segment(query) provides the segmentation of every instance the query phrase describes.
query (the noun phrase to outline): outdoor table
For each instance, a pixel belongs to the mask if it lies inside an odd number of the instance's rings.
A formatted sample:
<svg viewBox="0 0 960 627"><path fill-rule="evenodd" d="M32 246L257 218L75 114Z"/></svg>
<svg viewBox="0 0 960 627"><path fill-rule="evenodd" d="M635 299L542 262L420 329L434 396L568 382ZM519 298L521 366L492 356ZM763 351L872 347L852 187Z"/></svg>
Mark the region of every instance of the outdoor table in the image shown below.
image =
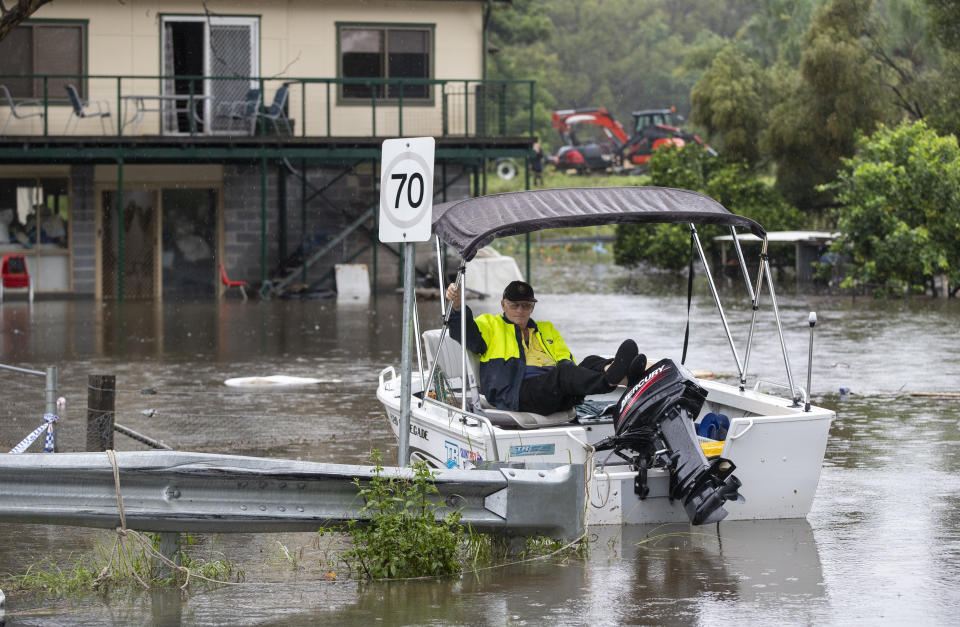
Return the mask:
<svg viewBox="0 0 960 627"><path fill-rule="evenodd" d="M132 94L120 96L122 100L133 101L135 110L132 120L126 120L125 114L121 126L125 126L132 121L134 125L134 135L138 133L139 127L146 113L152 112L163 113L163 102L175 102L174 107L179 102L186 102L192 115L190 119L190 134L194 135L197 122L204 123L205 119L197 116L193 110L192 103L196 101L205 101L213 99L210 95L198 94ZM210 127L205 127L204 134L208 133ZM148 106L155 101L156 107Z"/></svg>

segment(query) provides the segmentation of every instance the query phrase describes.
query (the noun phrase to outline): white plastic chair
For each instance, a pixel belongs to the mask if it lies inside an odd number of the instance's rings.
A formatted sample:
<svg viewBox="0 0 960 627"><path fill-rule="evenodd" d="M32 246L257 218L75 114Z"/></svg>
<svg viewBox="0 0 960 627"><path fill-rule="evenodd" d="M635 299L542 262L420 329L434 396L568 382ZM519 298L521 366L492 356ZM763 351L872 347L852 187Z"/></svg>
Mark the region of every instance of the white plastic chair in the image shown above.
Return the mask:
<svg viewBox="0 0 960 627"><path fill-rule="evenodd" d="M68 134L70 128L71 122L74 122L74 130L76 130L80 119L99 118L102 130L105 135L108 132L104 123L104 119L110 117L109 104L105 101L97 101L93 102L81 100L75 86L68 83L65 87L72 106L72 111L71 115L68 119L64 134Z"/></svg>
<svg viewBox="0 0 960 627"><path fill-rule="evenodd" d="M20 109L24 107L43 107L41 100L23 100L15 102L6 85L0 84L0 93L8 104L9 110L9 114L3 127L0 131L0 136L4 135L10 123L14 119L26 119L36 117L43 118L43 110L26 112Z"/></svg>

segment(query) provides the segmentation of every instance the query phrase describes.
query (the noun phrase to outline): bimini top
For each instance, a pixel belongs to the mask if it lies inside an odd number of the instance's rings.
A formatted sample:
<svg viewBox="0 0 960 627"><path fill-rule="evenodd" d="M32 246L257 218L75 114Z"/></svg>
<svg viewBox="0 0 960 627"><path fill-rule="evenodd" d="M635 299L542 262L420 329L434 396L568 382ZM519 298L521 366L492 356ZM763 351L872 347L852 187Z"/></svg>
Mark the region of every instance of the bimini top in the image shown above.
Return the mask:
<svg viewBox="0 0 960 627"><path fill-rule="evenodd" d="M689 190L655 187L591 187L587 188L544 189L496 194L435 205L433 209L433 232L445 243L454 247L465 261L472 259L478 250L497 238L551 228L627 223L688 223L743 227L762 239L766 231L753 220L732 213L710 197Z"/></svg>

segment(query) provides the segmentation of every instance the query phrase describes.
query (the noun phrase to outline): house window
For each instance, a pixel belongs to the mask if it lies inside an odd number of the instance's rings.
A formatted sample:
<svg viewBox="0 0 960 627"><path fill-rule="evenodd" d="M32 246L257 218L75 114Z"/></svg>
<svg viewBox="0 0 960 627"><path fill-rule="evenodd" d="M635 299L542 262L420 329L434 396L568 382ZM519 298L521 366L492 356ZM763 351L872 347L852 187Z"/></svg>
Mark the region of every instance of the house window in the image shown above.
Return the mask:
<svg viewBox="0 0 960 627"><path fill-rule="evenodd" d="M0 179L0 250L20 252L25 249L48 250L66 249L69 245L69 231L68 226L70 218L67 180L54 178L45 179Z"/></svg>
<svg viewBox="0 0 960 627"><path fill-rule="evenodd" d="M340 26L339 30L340 54L340 77L345 78L389 78L422 79L431 78L431 28L399 27ZM402 95L404 99L429 99L432 92L428 84L412 85L378 85L346 84L342 86L342 98L368 99L375 95L379 99L398 99Z"/></svg>
<svg viewBox="0 0 960 627"><path fill-rule="evenodd" d="M56 177L37 178L0 178L0 254L24 255L30 276L36 290L44 292L62 292L70 290L70 220L69 179Z"/></svg>
<svg viewBox="0 0 960 627"><path fill-rule="evenodd" d="M65 84L74 84L81 96L85 98L84 63L85 57L86 23L40 21L21 24L0 41L0 77L0 82L7 86L13 97L42 99L44 95L43 78L27 78L28 75L68 75L68 78L49 79L47 88L49 100L57 101L66 100Z"/></svg>

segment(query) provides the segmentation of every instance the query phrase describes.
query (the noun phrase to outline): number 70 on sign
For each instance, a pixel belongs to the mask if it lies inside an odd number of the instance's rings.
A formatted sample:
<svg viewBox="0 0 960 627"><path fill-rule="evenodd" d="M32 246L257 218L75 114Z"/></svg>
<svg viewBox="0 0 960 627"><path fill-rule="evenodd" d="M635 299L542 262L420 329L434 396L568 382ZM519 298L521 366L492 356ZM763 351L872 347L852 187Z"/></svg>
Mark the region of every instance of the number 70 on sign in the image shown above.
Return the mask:
<svg viewBox="0 0 960 627"><path fill-rule="evenodd" d="M380 192L379 239L383 242L412 242L429 240L431 235L435 141L432 137L385 139L382 148Z"/></svg>

